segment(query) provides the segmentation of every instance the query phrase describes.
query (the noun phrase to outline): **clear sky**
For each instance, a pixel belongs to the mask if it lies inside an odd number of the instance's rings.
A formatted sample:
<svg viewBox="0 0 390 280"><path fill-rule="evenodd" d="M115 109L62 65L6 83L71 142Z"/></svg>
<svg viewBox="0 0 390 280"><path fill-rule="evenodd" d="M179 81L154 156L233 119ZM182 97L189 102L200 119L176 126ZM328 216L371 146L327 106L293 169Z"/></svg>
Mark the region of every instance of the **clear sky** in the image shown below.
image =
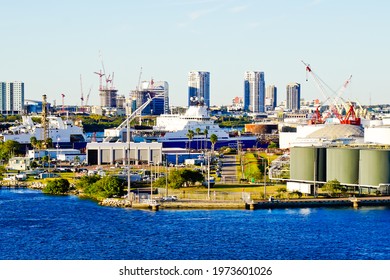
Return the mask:
<svg viewBox="0 0 390 280"><path fill-rule="evenodd" d="M243 96L243 72L250 70L264 71L266 85L275 84L278 88L278 103L286 98L286 84L292 82L302 83L301 96L308 100L325 99L310 76L306 82L305 68L301 60L310 64L314 72L334 90L338 90L349 76L353 75L351 83L344 94L344 98L366 104L370 104L390 103L389 67L390 63L390 1L332 0L177 0L47 1L40 0L10 1L0 0L1 13L0 20L1 39L0 58L0 81L25 81L25 98L41 100L42 94L47 94L49 102L56 100L61 105L61 93L65 94L65 104L80 104L80 73L83 77L84 95L92 87L89 104L99 105L98 91L99 79L93 72L102 69L101 58L104 62L106 73L115 72L114 83L120 94L128 95L129 91L135 89L142 66L142 80L164 80L169 83L171 105L187 105L187 75L190 70L209 71L211 76L211 105L229 105L234 96Z"/></svg>

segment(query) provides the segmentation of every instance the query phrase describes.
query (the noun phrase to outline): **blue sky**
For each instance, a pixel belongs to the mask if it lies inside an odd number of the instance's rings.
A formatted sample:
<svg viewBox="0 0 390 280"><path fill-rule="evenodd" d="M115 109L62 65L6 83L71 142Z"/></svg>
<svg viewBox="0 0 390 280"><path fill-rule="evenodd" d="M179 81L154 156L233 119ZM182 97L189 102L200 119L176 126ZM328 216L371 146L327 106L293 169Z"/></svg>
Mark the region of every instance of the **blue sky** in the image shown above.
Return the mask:
<svg viewBox="0 0 390 280"><path fill-rule="evenodd" d="M390 103L390 85L389 81L390 49L390 5L388 1L288 0L198 0L72 1L1 1L0 27L1 31L0 81L25 81L25 99L41 99L42 94L47 94L49 101L61 102L61 93L65 94L65 104L80 104L80 73L83 77L84 94L92 87L89 104L99 104L98 92L99 80L93 72L101 69L101 57L104 62L106 73L115 72L114 83L120 94L127 95L137 84L140 70L142 66L142 80L164 80L169 82L171 105L187 105L187 76L189 71L196 70L209 71L211 76L211 104L222 105L230 104L233 97L243 95L243 75L246 70L264 70L266 85L275 84L278 88L278 101L286 99L285 87L287 83L297 82L302 84L302 98L325 100L312 78L306 81L305 68L301 60L311 64L312 70L334 90L338 90L351 74L352 80L343 97L367 105L371 99L371 104Z"/></svg>

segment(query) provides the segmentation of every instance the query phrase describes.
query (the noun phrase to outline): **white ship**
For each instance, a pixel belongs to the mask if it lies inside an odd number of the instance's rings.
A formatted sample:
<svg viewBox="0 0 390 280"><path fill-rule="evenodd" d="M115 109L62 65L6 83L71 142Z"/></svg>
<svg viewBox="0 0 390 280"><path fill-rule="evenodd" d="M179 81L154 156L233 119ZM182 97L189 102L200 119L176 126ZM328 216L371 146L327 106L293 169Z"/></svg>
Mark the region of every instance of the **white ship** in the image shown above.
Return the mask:
<svg viewBox="0 0 390 280"><path fill-rule="evenodd" d="M234 148L239 144L243 148L252 148L256 146L257 142L257 137L252 135L241 135L238 133L235 135L230 134L225 130L219 127L219 125L214 123L210 116L206 106L201 106L190 106L184 115L175 114L164 114L158 117L157 116L156 125L153 129L161 132L161 136L157 138L157 142L161 142L163 147L182 148L202 149L211 147L210 135L215 134L218 138L215 148L217 149L224 146L228 146ZM190 130L194 132L193 138L190 140L188 137L188 131ZM196 132L198 129L199 133Z"/></svg>
<svg viewBox="0 0 390 280"><path fill-rule="evenodd" d="M47 116L48 128L48 137L51 138L55 146L58 142L58 145L63 148L70 148L81 149L86 147L86 137L83 131L83 128L74 124L72 120L64 120L60 117L52 116ZM0 133L0 141L4 142L8 140L13 140L23 145L29 145L31 137L36 137L37 140L43 140L44 136L42 124L35 124L30 116L22 116L22 123L19 125L10 127L6 130Z"/></svg>

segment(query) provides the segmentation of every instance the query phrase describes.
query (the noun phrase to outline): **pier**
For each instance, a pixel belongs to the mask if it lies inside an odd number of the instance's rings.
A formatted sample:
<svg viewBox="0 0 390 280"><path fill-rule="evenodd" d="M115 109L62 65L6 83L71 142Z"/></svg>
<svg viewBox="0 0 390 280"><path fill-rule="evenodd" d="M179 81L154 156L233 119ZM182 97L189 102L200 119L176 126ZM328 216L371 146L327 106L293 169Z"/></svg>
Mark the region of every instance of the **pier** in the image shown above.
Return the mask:
<svg viewBox="0 0 390 280"><path fill-rule="evenodd" d="M307 208L330 207L351 207L358 208L364 206L390 206L390 195L385 197L356 197L344 198L322 199L303 199L289 200L261 201L249 203L246 205L246 209L250 210L265 209L275 209L298 208Z"/></svg>

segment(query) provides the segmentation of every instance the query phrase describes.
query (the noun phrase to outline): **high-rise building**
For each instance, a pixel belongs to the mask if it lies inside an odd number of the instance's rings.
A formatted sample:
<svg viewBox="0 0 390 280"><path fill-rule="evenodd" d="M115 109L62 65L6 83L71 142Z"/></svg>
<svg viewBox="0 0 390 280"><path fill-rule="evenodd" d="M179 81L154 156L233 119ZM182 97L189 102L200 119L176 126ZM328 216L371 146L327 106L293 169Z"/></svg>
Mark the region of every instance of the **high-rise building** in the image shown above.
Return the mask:
<svg viewBox="0 0 390 280"><path fill-rule="evenodd" d="M118 90L117 89L105 87L106 88L102 88L99 90L100 100L101 107L105 107L116 108L117 106L116 101L117 103L117 94Z"/></svg>
<svg viewBox="0 0 390 280"><path fill-rule="evenodd" d="M266 87L265 102L266 110L269 111L273 111L277 105L277 87L274 85L270 85Z"/></svg>
<svg viewBox="0 0 390 280"><path fill-rule="evenodd" d="M210 105L210 72L198 71L190 71L188 77L188 106L201 104L207 106L209 109Z"/></svg>
<svg viewBox="0 0 390 280"><path fill-rule="evenodd" d="M264 72L256 71L246 71L244 75L244 110L246 110L254 113L265 112L265 87Z"/></svg>
<svg viewBox="0 0 390 280"><path fill-rule="evenodd" d="M287 85L286 90L287 97L286 100L286 109L294 111L299 111L300 109L300 84L298 83L291 83Z"/></svg>
<svg viewBox="0 0 390 280"><path fill-rule="evenodd" d="M169 87L168 82L164 81L153 81L153 79L150 81L143 81L140 86L140 89L131 92L132 106L132 112L138 108L148 100L148 98L154 98L151 102L141 113L143 115L158 115L165 114L169 113Z"/></svg>
<svg viewBox="0 0 390 280"><path fill-rule="evenodd" d="M19 81L13 82L0 82L0 113L6 115L21 114L23 113L24 97L24 83Z"/></svg>

